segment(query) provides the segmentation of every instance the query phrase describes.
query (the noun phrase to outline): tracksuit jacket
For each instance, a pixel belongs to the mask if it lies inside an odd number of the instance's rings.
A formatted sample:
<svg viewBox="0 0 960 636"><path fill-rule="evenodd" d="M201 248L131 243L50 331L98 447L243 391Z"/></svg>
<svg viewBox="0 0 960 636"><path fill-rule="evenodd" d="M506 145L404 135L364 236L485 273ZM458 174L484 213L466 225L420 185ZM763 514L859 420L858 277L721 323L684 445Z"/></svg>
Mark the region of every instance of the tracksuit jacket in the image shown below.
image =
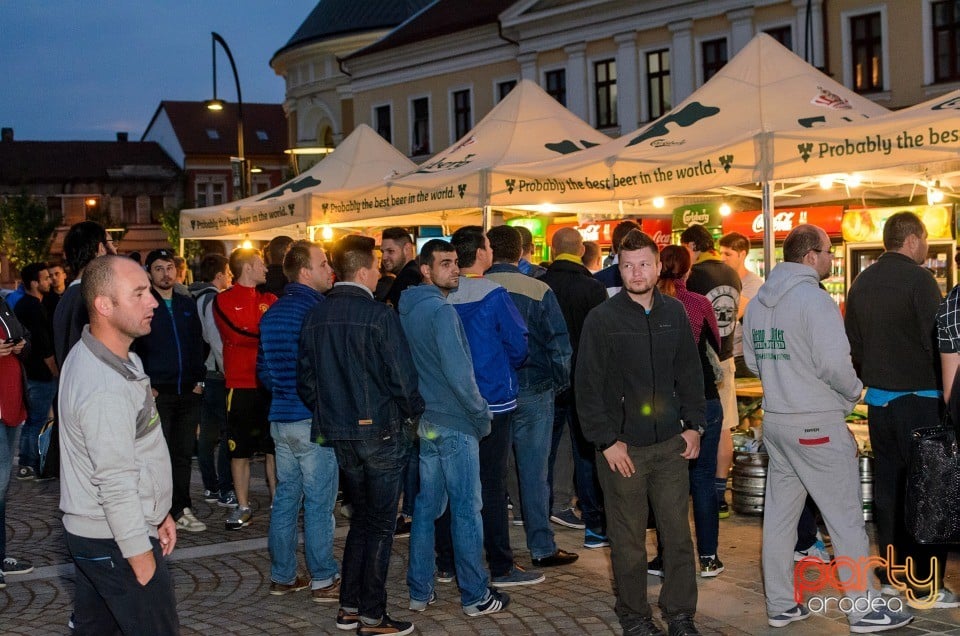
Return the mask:
<svg viewBox="0 0 960 636"><path fill-rule="evenodd" d="M152 387L161 393L184 394L192 391L197 383L204 380L206 372L203 358L204 346L201 323L195 302L191 297L176 293L172 294L172 307L168 310L164 300L152 287L151 292L158 303L153 316L150 333L135 340L133 348L143 361L145 371L150 378Z"/></svg>

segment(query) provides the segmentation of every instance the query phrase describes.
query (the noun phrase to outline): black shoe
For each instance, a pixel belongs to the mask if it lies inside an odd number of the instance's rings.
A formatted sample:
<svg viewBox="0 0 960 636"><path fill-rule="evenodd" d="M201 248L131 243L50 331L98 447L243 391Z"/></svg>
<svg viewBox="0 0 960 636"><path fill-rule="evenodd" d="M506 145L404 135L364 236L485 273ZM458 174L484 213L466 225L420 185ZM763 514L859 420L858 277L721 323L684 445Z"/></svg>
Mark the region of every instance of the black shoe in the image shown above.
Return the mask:
<svg viewBox="0 0 960 636"><path fill-rule="evenodd" d="M699 636L700 634L694 623L692 615L684 614L677 614L668 621L668 636Z"/></svg>
<svg viewBox="0 0 960 636"><path fill-rule="evenodd" d="M402 538L409 537L412 526L412 522L407 520L404 516L400 515L397 520L395 529L394 538Z"/></svg>
<svg viewBox="0 0 960 636"><path fill-rule="evenodd" d="M385 635L404 636L413 632L414 628L412 623L405 621L393 620L384 612L379 622L375 625L368 625L360 621L357 631L358 636L378 636Z"/></svg>
<svg viewBox="0 0 960 636"><path fill-rule="evenodd" d="M652 617L644 617L624 627L624 636L666 636L665 632L660 628Z"/></svg>
<svg viewBox="0 0 960 636"><path fill-rule="evenodd" d="M664 577L664 567L662 557L659 555L652 560L648 562L647 570L648 574L660 577Z"/></svg>
<svg viewBox="0 0 960 636"><path fill-rule="evenodd" d="M532 562L535 567L548 567L568 565L576 561L579 558L577 554L568 552L561 549L557 549L554 554L539 559L533 558Z"/></svg>

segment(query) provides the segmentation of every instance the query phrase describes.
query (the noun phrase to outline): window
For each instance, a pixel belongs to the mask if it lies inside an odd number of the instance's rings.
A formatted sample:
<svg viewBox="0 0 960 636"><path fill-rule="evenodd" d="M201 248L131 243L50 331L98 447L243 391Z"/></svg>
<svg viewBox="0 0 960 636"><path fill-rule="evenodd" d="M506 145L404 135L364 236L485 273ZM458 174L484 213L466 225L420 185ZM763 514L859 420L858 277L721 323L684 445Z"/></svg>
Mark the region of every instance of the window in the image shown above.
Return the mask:
<svg viewBox="0 0 960 636"><path fill-rule="evenodd" d="M258 140L263 141L267 141L269 140L269 136L267 132L263 130L256 130L256 136Z"/></svg>
<svg viewBox="0 0 960 636"><path fill-rule="evenodd" d="M452 97L453 105L454 141L463 137L472 127L472 120L470 100L470 89L453 92Z"/></svg>
<svg viewBox="0 0 960 636"><path fill-rule="evenodd" d="M271 189L269 176L262 176L253 177L251 181L251 195L261 194Z"/></svg>
<svg viewBox="0 0 960 636"><path fill-rule="evenodd" d="M615 60L609 59L594 63L595 78L594 82L594 93L596 109L597 128L617 126L617 100L616 67Z"/></svg>
<svg viewBox="0 0 960 636"><path fill-rule="evenodd" d="M225 202L226 183L224 179L198 178L195 188L196 202L196 207L203 207L221 204ZM153 213L153 197L151 197L151 210Z"/></svg>
<svg viewBox="0 0 960 636"><path fill-rule="evenodd" d="M62 201L60 196L48 196L46 199L47 214L46 221L57 220L61 220L63 217L63 210Z"/></svg>
<svg viewBox="0 0 960 636"><path fill-rule="evenodd" d="M701 46L702 54L702 62L703 82L707 81L715 75L728 61L727 52L727 44L726 39L719 39L702 42Z"/></svg>
<svg viewBox="0 0 960 636"><path fill-rule="evenodd" d="M206 128L206 133L209 139L214 140L218 140L219 138L219 134L217 130L216 129L208 128L207 130Z"/></svg>
<svg viewBox="0 0 960 636"><path fill-rule="evenodd" d="M378 134L389 143L392 143L391 109L390 105L375 106L374 113L374 125Z"/></svg>
<svg viewBox="0 0 960 636"><path fill-rule="evenodd" d="M137 196L122 196L122 203L121 222L130 224L134 224L138 223L137 208Z"/></svg>
<svg viewBox="0 0 960 636"><path fill-rule="evenodd" d="M565 69L560 69L546 72L545 75L546 92L562 105L566 107L566 94Z"/></svg>
<svg viewBox="0 0 960 636"><path fill-rule="evenodd" d="M161 223L161 217L165 211L164 197L161 195L150 195L149 199L151 222L157 224Z"/></svg>
<svg viewBox="0 0 960 636"><path fill-rule="evenodd" d="M785 26L781 27L773 28L763 31L767 34L774 38L778 42L788 49L792 50L792 32L790 26Z"/></svg>
<svg viewBox="0 0 960 636"><path fill-rule="evenodd" d="M931 4L932 14L933 34L934 82L952 81L960 79L960 3L953 0L935 2Z"/></svg>
<svg viewBox="0 0 960 636"><path fill-rule="evenodd" d="M517 80L509 80L507 81L499 82L497 85L497 102L502 101L517 84Z"/></svg>
<svg viewBox="0 0 960 636"><path fill-rule="evenodd" d="M412 100L412 123L411 156L427 154L431 152L430 148L429 131L430 127L429 114L429 98L424 97Z"/></svg>
<svg viewBox="0 0 960 636"><path fill-rule="evenodd" d="M855 91L862 93L882 90L883 69L881 64L882 56L882 45L881 14L878 12L851 17L850 22L853 81L853 87Z"/></svg>
<svg viewBox="0 0 960 636"><path fill-rule="evenodd" d="M646 53L648 109L650 121L660 117L671 109L671 96L672 92L670 80L669 53L668 49L664 49Z"/></svg>

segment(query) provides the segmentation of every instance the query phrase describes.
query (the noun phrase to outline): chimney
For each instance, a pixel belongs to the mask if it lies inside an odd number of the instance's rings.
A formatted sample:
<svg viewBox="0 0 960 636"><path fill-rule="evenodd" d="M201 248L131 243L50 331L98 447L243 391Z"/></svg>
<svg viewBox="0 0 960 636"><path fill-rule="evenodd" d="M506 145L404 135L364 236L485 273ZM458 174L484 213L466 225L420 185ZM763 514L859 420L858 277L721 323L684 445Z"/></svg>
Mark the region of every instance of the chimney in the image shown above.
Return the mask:
<svg viewBox="0 0 960 636"><path fill-rule="evenodd" d="M128 140L128 132L117 132L116 135L117 142L127 142Z"/></svg>
<svg viewBox="0 0 960 636"><path fill-rule="evenodd" d="M5 142L10 142L14 141L14 129L11 127L3 127L0 131L0 141Z"/></svg>

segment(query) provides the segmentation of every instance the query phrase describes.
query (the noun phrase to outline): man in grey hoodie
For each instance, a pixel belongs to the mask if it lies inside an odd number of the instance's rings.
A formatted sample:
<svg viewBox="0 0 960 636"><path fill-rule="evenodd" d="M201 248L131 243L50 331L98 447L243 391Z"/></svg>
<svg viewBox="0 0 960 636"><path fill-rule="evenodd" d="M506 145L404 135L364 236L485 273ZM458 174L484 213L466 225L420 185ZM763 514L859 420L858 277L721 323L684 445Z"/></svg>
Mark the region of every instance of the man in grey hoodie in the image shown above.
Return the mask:
<svg viewBox="0 0 960 636"><path fill-rule="evenodd" d="M408 288L401 293L400 320L414 359L425 407L418 429L421 444L419 465L421 486L417 495L410 539L410 562L407 579L410 590L410 610L422 611L437 599L434 589L434 521L443 513L449 499L454 555L463 611L470 617L501 611L510 602L507 595L489 587L489 576L483 564L483 533L479 457L479 441L491 431L491 415L486 401L481 395L474 376L472 360L465 332L456 310L445 299L460 284L456 250L446 241L435 239L426 243L421 251L420 268L425 284Z"/></svg>
<svg viewBox="0 0 960 636"><path fill-rule="evenodd" d="M764 393L764 440L768 455L763 534L763 572L769 625L779 628L806 618L821 605L801 604L803 592L817 589L797 589L795 581L807 581L800 571L795 579L793 554L797 536L797 524L808 492L812 496L829 528L837 560L865 564L870 549L861 511L856 443L843 421L861 397L862 385L854 370L839 308L818 283L829 275L832 263L832 245L825 231L813 225L800 225L788 234L783 247L785 261L774 268L745 313L743 328L744 361L761 379ZM852 633L869 633L894 629L912 621L912 616L901 613L902 604L891 608L878 597L865 565L858 572L841 566L837 579L856 582L842 591L848 601L839 603L847 615ZM795 567L814 567L822 574L831 570L817 559L809 557Z"/></svg>

